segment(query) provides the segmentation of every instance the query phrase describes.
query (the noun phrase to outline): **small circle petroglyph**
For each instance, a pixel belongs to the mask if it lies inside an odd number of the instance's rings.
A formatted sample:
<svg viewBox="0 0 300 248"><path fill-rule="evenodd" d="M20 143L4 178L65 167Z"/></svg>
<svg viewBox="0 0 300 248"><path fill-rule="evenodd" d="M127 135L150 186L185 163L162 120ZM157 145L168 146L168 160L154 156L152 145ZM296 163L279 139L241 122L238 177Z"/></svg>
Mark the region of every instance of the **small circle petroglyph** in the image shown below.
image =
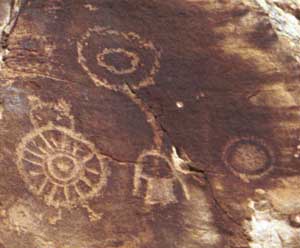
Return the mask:
<svg viewBox="0 0 300 248"><path fill-rule="evenodd" d="M115 49L110 49L106 48L102 51L104 52L99 53L97 56L98 65L103 67L105 68L112 73L120 75L133 73L137 70L137 66L139 65L140 60L138 56L135 53L127 51L123 49L119 48ZM111 55L113 54L117 54L122 55L130 60L128 68L121 69L117 68L113 65L109 65L105 60L106 56Z"/></svg>
<svg viewBox="0 0 300 248"><path fill-rule="evenodd" d="M59 153L49 157L46 162L46 170L48 177L52 179L55 183L62 185L69 184L74 180L78 180L80 176L80 171L81 173L83 169L82 165L79 160L75 157L69 154L66 154L62 152Z"/></svg>
<svg viewBox="0 0 300 248"><path fill-rule="evenodd" d="M136 89L148 86L154 84L154 78L160 67L160 59L161 55L159 50L155 47L153 43L142 38L138 34L131 32L126 33L103 27L96 26L96 27L87 29L88 30L77 43L78 61L84 70L90 77L92 79L96 86L101 86L110 89L110 90L121 91L129 85L133 88Z"/></svg>
<svg viewBox="0 0 300 248"><path fill-rule="evenodd" d="M70 129L54 125L50 123L49 124L33 131L24 137L17 149L18 161L18 169L23 179L32 193L43 197L47 205L58 208L62 207L69 208L75 205L80 204L94 197L102 191L106 185L107 179L109 172L101 155L96 150L93 144L85 139L83 136Z"/></svg>
<svg viewBox="0 0 300 248"><path fill-rule="evenodd" d="M226 166L236 175L246 180L251 179L255 179L265 175L270 172L273 168L275 158L273 150L267 144L264 140L258 138L252 137L239 137L230 140L226 145L223 152L223 160Z"/></svg>

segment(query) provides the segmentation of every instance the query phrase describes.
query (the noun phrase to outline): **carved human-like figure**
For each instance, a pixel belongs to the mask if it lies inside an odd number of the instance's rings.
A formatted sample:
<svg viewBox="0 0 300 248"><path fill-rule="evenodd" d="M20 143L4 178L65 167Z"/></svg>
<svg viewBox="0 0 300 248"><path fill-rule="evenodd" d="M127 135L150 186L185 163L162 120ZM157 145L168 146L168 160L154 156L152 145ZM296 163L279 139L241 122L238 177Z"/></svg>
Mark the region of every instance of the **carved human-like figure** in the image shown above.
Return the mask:
<svg viewBox="0 0 300 248"><path fill-rule="evenodd" d="M177 203L178 201L177 197L174 190L176 183L179 183L186 197L186 198L190 198L183 182L179 176L177 171L173 164L173 161L170 161L167 157L156 151L147 151L140 156L135 165L134 184L134 195L141 195L142 182L145 181L146 183L145 204L154 205L154 204L167 205L173 203Z"/></svg>

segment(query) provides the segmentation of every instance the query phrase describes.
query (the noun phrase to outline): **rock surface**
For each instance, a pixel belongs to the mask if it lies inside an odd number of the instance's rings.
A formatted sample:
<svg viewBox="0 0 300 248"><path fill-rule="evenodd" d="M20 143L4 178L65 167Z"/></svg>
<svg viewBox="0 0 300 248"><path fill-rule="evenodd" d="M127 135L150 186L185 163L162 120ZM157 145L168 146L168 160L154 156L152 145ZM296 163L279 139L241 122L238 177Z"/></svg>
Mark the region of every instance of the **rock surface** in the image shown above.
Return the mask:
<svg viewBox="0 0 300 248"><path fill-rule="evenodd" d="M0 2L0 66L0 247L9 248L198 248L242 248L291 248L299 246L300 206L299 194L300 168L299 82L300 42L300 1L294 0L146 0L85 0L19 1Z"/></svg>

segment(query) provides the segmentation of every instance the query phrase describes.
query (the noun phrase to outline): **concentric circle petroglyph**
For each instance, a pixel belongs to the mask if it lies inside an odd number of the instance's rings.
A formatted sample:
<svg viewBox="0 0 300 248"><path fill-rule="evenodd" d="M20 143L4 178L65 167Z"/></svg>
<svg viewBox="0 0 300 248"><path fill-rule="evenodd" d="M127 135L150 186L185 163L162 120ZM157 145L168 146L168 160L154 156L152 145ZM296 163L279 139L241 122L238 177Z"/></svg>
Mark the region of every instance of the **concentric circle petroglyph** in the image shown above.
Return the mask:
<svg viewBox="0 0 300 248"><path fill-rule="evenodd" d="M145 87L154 84L154 77L160 67L160 53L153 43L142 38L138 34L131 32L127 33L97 26L88 30L77 43L78 57L78 62L97 86L102 86L111 90L122 91L128 85L134 89Z"/></svg>
<svg viewBox="0 0 300 248"><path fill-rule="evenodd" d="M49 124L33 131L23 138L17 149L18 159L18 168L20 173L28 188L32 193L43 197L47 205L52 206L57 208L64 207L68 208L81 203L98 195L105 188L109 171L105 164L103 157L96 151L95 146L81 135L72 130L49 123Z"/></svg>
<svg viewBox="0 0 300 248"><path fill-rule="evenodd" d="M223 152L223 160L226 166L236 175L244 179L255 179L265 175L270 172L273 168L275 158L273 150L262 139L251 137L242 137L240 138L235 138L229 141L226 145Z"/></svg>

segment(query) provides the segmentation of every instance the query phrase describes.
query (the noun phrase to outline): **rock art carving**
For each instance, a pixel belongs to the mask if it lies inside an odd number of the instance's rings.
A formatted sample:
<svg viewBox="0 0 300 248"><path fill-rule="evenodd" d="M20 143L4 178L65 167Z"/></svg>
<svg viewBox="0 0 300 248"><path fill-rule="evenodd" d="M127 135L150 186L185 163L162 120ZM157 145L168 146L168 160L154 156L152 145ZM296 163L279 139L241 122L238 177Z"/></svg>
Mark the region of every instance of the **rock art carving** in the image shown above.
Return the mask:
<svg viewBox="0 0 300 248"><path fill-rule="evenodd" d="M163 142L163 132L159 126L155 117L144 103L134 94L133 90L138 89L155 84L154 78L160 67L160 61L161 53L154 45L151 41L147 41L137 34L133 32L121 32L105 27L95 26L86 32L77 43L78 62L93 81L96 86L105 88L111 90L121 92L128 96L141 110L145 115L154 132L154 140L155 148L160 147ZM98 51L97 55L94 51Z"/></svg>
<svg viewBox="0 0 300 248"><path fill-rule="evenodd" d="M78 59L79 63L95 84L97 86L124 93L138 106L145 115L153 131L153 145L152 149L142 152L135 165L134 186L134 196L141 196L141 191L142 181L146 181L147 186L145 200L145 204L151 205L156 204L167 205L178 201L174 191L174 186L177 181L180 184L187 199L189 198L188 191L183 180L179 177L180 168L171 161L161 151L164 136L163 131L156 119L145 103L136 96L133 90L138 89L155 84L154 78L160 67L160 60L161 54L151 41L147 41L137 34L132 32L125 33L103 27L97 26L88 30L77 43Z"/></svg>
<svg viewBox="0 0 300 248"><path fill-rule="evenodd" d="M135 165L134 184L134 189L133 194L137 196L141 195L142 180L146 182L145 204L153 205L154 204L166 205L178 202L177 198L174 191L174 187L176 182L180 184L183 191L187 199L189 199L189 195L184 183L181 179L172 161L171 161L164 155L163 155L158 151L153 150L143 152L137 161Z"/></svg>
<svg viewBox="0 0 300 248"><path fill-rule="evenodd" d="M140 62L139 58L135 53L124 50L126 49L118 48L109 48L111 49L105 48L102 52L97 55L97 61L99 66L103 67L109 71L114 74L120 75L124 75L134 73L137 69L138 66ZM113 54L117 54L125 56L129 61L130 65L126 68L122 69L123 68L118 68L113 65L110 65L106 63L106 56L113 55Z"/></svg>
<svg viewBox="0 0 300 248"><path fill-rule="evenodd" d="M18 169L27 187L34 195L42 197L46 204L57 209L65 208L69 209L75 206L80 205L86 208L88 200L100 194L105 188L110 171L106 164L105 159L97 150L93 143L89 141L81 134L75 131L74 124L74 118L70 113L70 106L62 100L57 103L46 103L41 101L35 97L31 97L30 100L32 105L30 114L30 118L34 129L28 134L23 137L17 149L18 160L17 161ZM97 219L93 212L93 219ZM47 123L45 118L49 118ZM92 210L88 208L90 214Z"/></svg>
<svg viewBox="0 0 300 248"><path fill-rule="evenodd" d="M97 27L89 28L88 30L77 43L78 57L78 62L93 81L96 86L102 86L111 90L120 91L126 91L127 85L135 89L144 87L155 84L154 77L160 67L160 51L155 47L153 43L142 38L137 34L132 32L124 33L105 27L95 26ZM98 53L94 54L96 50Z"/></svg>
<svg viewBox="0 0 300 248"><path fill-rule="evenodd" d="M275 160L274 152L262 139L251 137L243 137L239 138L235 138L230 140L226 145L223 152L223 160L225 164L230 170L233 174L239 177L243 180L248 182L250 180L259 178L269 173L273 168Z"/></svg>

